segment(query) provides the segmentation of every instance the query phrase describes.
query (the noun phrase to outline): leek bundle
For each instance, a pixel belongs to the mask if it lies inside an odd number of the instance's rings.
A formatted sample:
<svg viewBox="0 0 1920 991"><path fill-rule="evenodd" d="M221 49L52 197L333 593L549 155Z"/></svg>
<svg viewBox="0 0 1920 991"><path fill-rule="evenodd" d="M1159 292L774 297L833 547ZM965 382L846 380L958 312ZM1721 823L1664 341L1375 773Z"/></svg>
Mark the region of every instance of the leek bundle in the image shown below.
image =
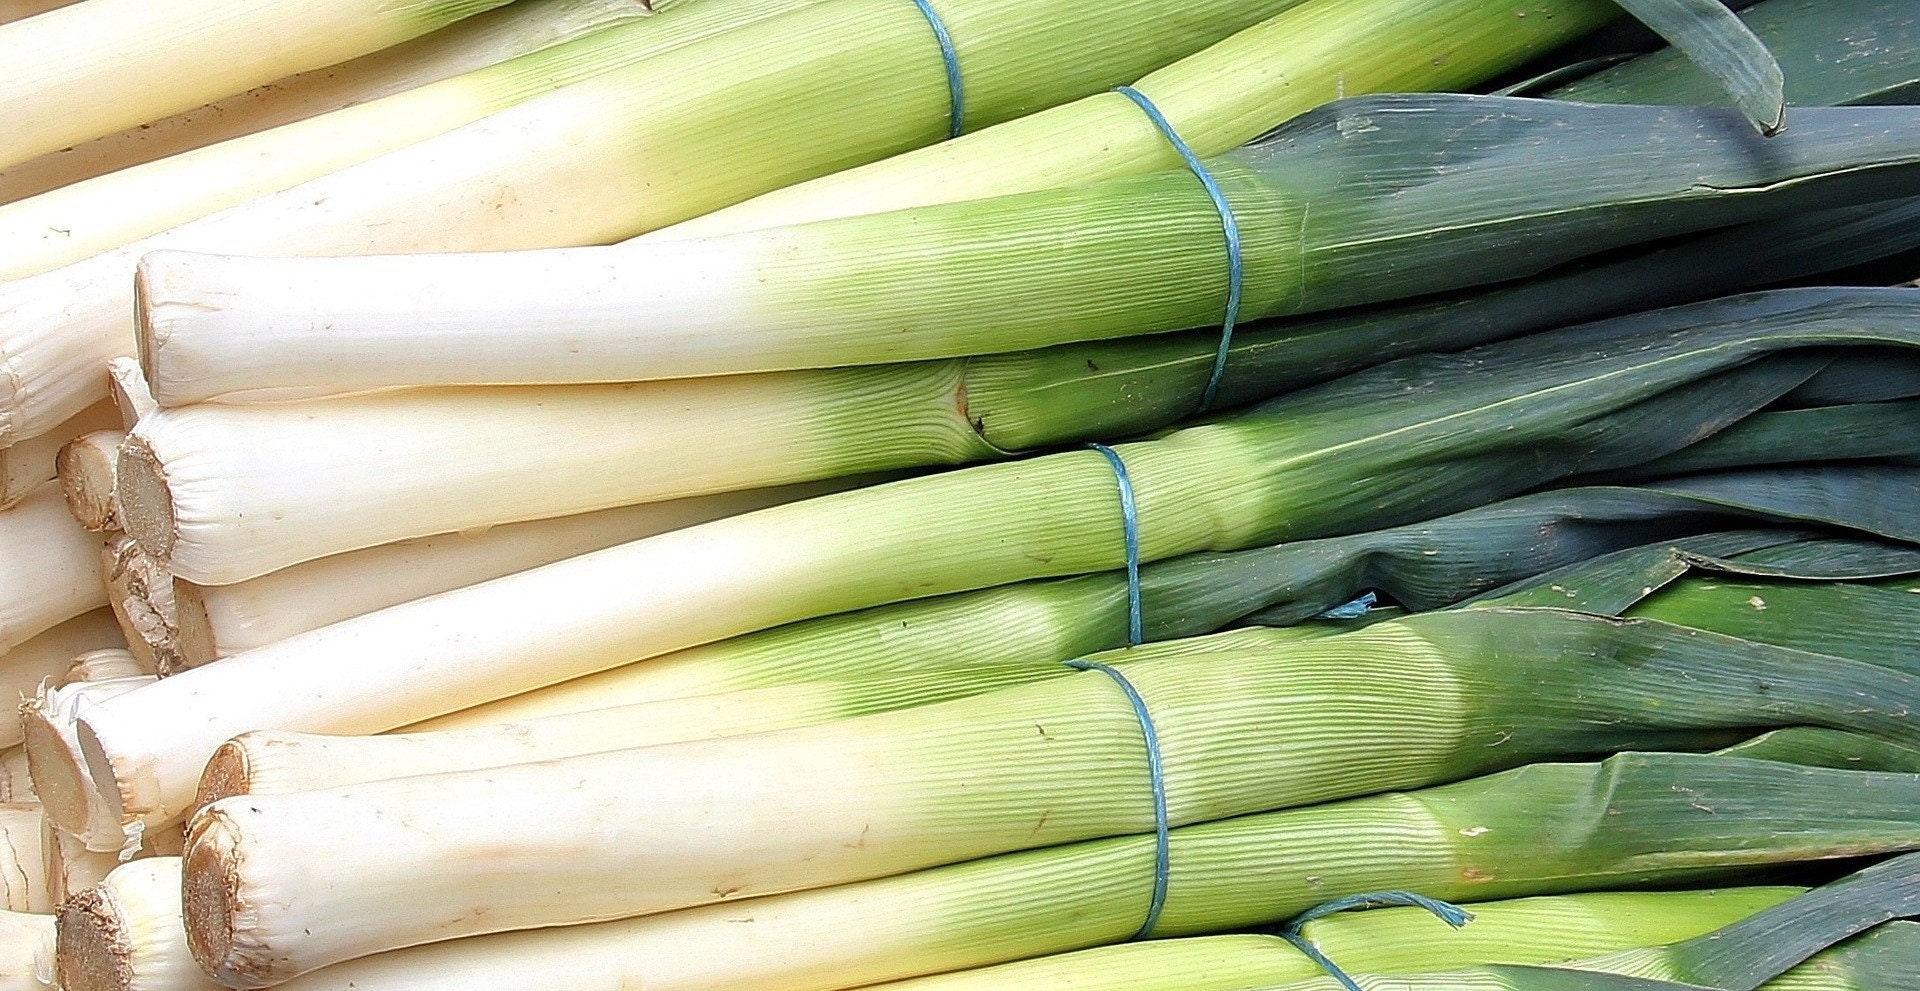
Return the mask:
<svg viewBox="0 0 1920 991"><path fill-rule="evenodd" d="M1126 558L1114 473L1104 456L1082 451L903 480L762 510L649 538L354 618L180 674L82 713L79 733L92 771L128 820L157 825L178 817L191 801L200 768L223 741L250 729L374 733L660 654L798 620L954 591L1119 568ZM1586 470L1636 463L1676 450L1765 406L1825 363L1824 346L1920 344L1911 293L1900 290L1801 290L1753 296L1531 337L1454 355L1405 360L1148 441L1119 445L1136 494L1143 561L1207 550L1229 550L1374 528L1461 509ZM159 476L128 476L137 454L130 439L118 493L129 525L171 518ZM209 560L181 538L170 547L175 574L204 581Z"/></svg>
<svg viewBox="0 0 1920 991"><path fill-rule="evenodd" d="M611 506L911 465L978 460L1074 440L1118 437L1162 427L1191 412L1216 360L1217 330L1067 346L947 362L609 386L416 391L293 405L202 406L165 412L144 425L138 445L162 464L176 516L193 521L207 552L178 554L194 574L214 574L210 565L185 562L228 558L216 584L372 544L511 521L590 511ZM1391 309L1250 327L1236 335L1218 397L1242 404L1405 354L1463 348L1533 330L1737 291L1920 245L1920 200L1801 216L1710 235L1642 257L1585 268L1513 287ZM482 436L499 458L447 458L444 452ZM164 530L147 548L169 556ZM369 464L368 449L389 454Z"/></svg>
<svg viewBox="0 0 1920 991"><path fill-rule="evenodd" d="M924 14L904 0L842 0L808 4L569 84L452 130L60 269L0 285L0 347L19 380L11 396L0 395L0 443L38 434L96 398L98 364L133 351L134 310L125 285L140 255L157 248L323 254L520 249L601 243L641 233L771 189L939 140L949 131L951 98L940 48ZM968 126L990 124L1124 82L1294 5L1298 0L1195 0L1172 10L1154 0L1125 0L1095 8L1074 0L940 0L938 7L965 71ZM671 20L672 12L610 30L635 31Z"/></svg>
<svg viewBox="0 0 1920 991"><path fill-rule="evenodd" d="M1458 902L1726 876L1744 866L1907 850L1915 846L1920 776L1810 768L1716 756L1628 753L1598 764L1541 764L1425 791L1396 793L1180 828L1172 833L1170 885L1157 936L1195 935L1270 924L1343 895L1399 887ZM560 980L580 991L613 991L641 980L656 991L693 991L748 986L769 991L825 991L1083 948L1127 939L1142 925L1153 884L1156 841L1149 835L1107 839L1006 855L873 881L585 926L540 929L437 943L339 964L287 983L288 991L400 991L435 983L472 989L523 988ZM381 850L356 850L357 870ZM375 920L385 906L363 905L364 919Z"/></svg>
<svg viewBox="0 0 1920 991"><path fill-rule="evenodd" d="M1230 279L1217 206L1191 173L1174 171L1077 187L667 243L506 253L283 259L152 254L141 263L142 354L157 398L166 406L217 398L292 398L406 386L631 381L957 357L1208 326L1220 321ZM1250 319L1335 309L1524 277L1610 248L1826 206L1848 205L1907 193L1920 166L1920 110L1904 107L1807 108L1788 134L1762 139L1730 112L1709 109L1586 105L1467 95L1393 96L1344 100L1302 116L1252 145L1207 160L1236 220L1245 281L1238 314Z"/></svg>
<svg viewBox="0 0 1920 991"><path fill-rule="evenodd" d="M0 170L0 205L84 180L424 86L580 37L589 32L650 14L649 8L623 0L519 0L465 19L420 38L332 66L295 75L179 113Z"/></svg>
<svg viewBox="0 0 1920 991"><path fill-rule="evenodd" d="M131 0L88 0L0 26L0 156L0 166L10 165L200 105L296 73L334 64L423 35L463 18L504 4L508 0L427 0L399 5L372 0L328 0L324 3L254 0L209 11L190 5Z"/></svg>
<svg viewBox="0 0 1920 991"><path fill-rule="evenodd" d="M1140 723L1104 673L1087 672L971 698L802 729L284 795L251 795L212 803L193 819L186 850L187 930L196 955L219 980L254 986L360 956L429 941L520 928L582 923L884 876L1016 850L1150 831L1155 821ZM1169 822L1176 827L1392 788L1423 786L1550 757L1697 742L1706 730L1803 724L1862 731L1912 745L1920 736L1906 715L1920 676L1643 621L1623 623L1559 611L1466 610L1412 617L1309 642L1256 629L1094 657L1121 666L1147 707L1158 736ZM358 870L317 890L303 881L309 864L337 862L345 845L379 848L386 868ZM544 796L539 818L489 817L501 793ZM377 931L353 922L370 904L383 906ZM480 874L461 868L491 857L494 867ZM609 887L608 874L636 879Z"/></svg>
<svg viewBox="0 0 1920 991"><path fill-rule="evenodd" d="M1306 923L1301 932L1318 950L1355 972L1370 974L1421 973L1471 963L1551 963L1700 936L1799 894L1804 888L1756 887L1668 892L1603 892L1474 903L1464 906L1474 916L1470 926L1448 933L1422 908L1389 908L1329 916ZM1041 987L1079 991L1234 991L1319 977L1321 969L1291 944L1274 935L1246 934L1133 942L961 972L910 979L881 986L888 991L998 991Z"/></svg>

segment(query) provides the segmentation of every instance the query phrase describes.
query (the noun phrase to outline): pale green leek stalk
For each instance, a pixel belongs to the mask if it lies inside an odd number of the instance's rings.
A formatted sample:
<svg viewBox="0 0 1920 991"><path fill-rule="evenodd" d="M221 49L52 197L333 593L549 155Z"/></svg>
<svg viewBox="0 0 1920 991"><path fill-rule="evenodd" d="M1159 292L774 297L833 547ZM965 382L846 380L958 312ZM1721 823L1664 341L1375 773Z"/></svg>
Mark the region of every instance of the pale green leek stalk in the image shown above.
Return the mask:
<svg viewBox="0 0 1920 991"><path fill-rule="evenodd" d="M1172 832L1170 888L1157 936L1198 935L1276 923L1344 895L1399 887L1456 902L1723 878L1743 867L1912 849L1920 832L1920 776L1833 770L1712 756L1629 753L1600 764L1542 764L1425 791L1389 794L1181 828ZM653 991L712 991L749 986L764 991L828 991L1128 940L1143 923L1152 887L1156 841L1148 834L1051 847L879 880L588 926L525 931L421 946L341 964L286 983L286 991L403 991L435 983L472 989L526 988L562 979L573 991L618 991L642 980Z"/></svg>
<svg viewBox="0 0 1920 991"><path fill-rule="evenodd" d="M1465 904L1473 919L1467 927L1450 932L1422 908L1392 908L1334 915L1305 924L1302 933L1320 950L1357 974L1424 973L1477 963L1557 963L1616 950L1674 942L1712 931L1804 891L1784 886L1674 892L1602 892ZM1242 991L1248 987L1313 979L1321 969L1289 942L1270 934L1245 934L1135 942L881 985L887 991L1020 991L1037 987L1061 991Z"/></svg>
<svg viewBox="0 0 1920 991"><path fill-rule="evenodd" d="M1804 765L1856 770L1874 770L1920 773L1920 749L1904 747L1879 738L1815 727L1792 727L1770 732L1718 751L1722 755L1767 760L1775 760Z"/></svg>
<svg viewBox="0 0 1920 991"><path fill-rule="evenodd" d="M213 514L201 520L200 539L275 567L351 546L705 491L756 486L770 479L828 477L872 465L978 460L1071 441L1131 435L1165 426L1192 411L1219 349L1217 330L1074 345L931 365L886 366L620 386L415 391L294 405L203 405L156 415L142 435L164 463L184 516L200 515L188 505L217 492L222 516L251 519L243 543L231 546ZM1651 253L1503 288L1376 310L1246 326L1236 333L1219 399L1234 406L1422 350L1452 351L1532 331L1795 279L1920 244L1920 200L1809 214L1713 234ZM443 453L476 433L501 457L449 459ZM377 447L409 470L367 470L363 451Z"/></svg>
<svg viewBox="0 0 1920 991"><path fill-rule="evenodd" d="M227 258L161 253L142 262L142 353L156 396L164 406L216 398L287 398L407 386L632 381L948 358L1208 326L1221 321L1229 274L1217 207L1184 169L1069 188L660 244L505 253L427 254L388 258ZM1208 160L1236 218L1245 273L1242 320L1330 310L1525 277L1606 250L1668 236L1909 193L1920 168L1920 107L1804 108L1788 133L1763 139L1727 110L1574 104L1464 95L1391 95L1344 100L1302 116L1259 142Z"/></svg>
<svg viewBox="0 0 1920 991"><path fill-rule="evenodd" d="M1125 556L1114 471L1099 453L1078 451L909 479L793 503L677 531L362 616L225 659L103 704L80 718L95 780L115 792L127 818L157 826L177 818L192 800L199 770L222 741L251 729L360 733L382 731L649 657L795 621L893 602L1032 579L1118 569ZM1144 561L1374 529L1466 508L1575 473L1659 457L1750 414L1800 382L1826 358L1795 349L1871 344L1920 345L1914 298L1902 290L1793 290L1729 300L1392 364L1228 417L1119 447L1136 493ZM181 543L172 565L190 574ZM133 516L134 491L122 487L123 504Z"/></svg>
<svg viewBox="0 0 1920 991"><path fill-rule="evenodd" d="M18 379L0 398L0 444L41 432L88 404L99 390L98 367L107 359L132 352L134 313L126 282L141 254L162 247L208 251L325 254L500 250L606 243L682 220L771 189L941 140L948 133L950 96L940 51L928 22L913 3L900 0L839 0L807 6L565 86L445 133L52 272L0 285L0 351ZM1298 0L1193 0L1171 7L1159 0L1121 0L1092 6L1079 0L935 0L966 72L967 126L985 126L1107 88L1182 57L1292 5Z"/></svg>
<svg viewBox="0 0 1920 991"><path fill-rule="evenodd" d="M1106 674L1091 671L969 698L798 729L290 794L237 796L212 803L193 818L185 856L189 945L218 980L260 987L347 959L435 940L520 928L576 924L892 875L1004 852L1151 831L1155 823L1140 721ZM1121 667L1153 716L1170 822L1177 827L1399 787L1420 787L1541 759L1646 747L1689 746L1751 726L1823 725L1920 745L1920 729L1907 718L1920 678L1874 665L1752 643L1650 621L1620 621L1555 610L1433 612L1313 640L1256 628L1092 657ZM365 866L317 891L302 886L302 865L333 862L369 845L382 851L383 867ZM544 796L539 818L487 817L500 793ZM503 862L480 878L456 869L485 853ZM351 921L372 904L383 906L378 932ZM607 875L647 878L645 885L606 885ZM595 848L588 860L562 853Z"/></svg>
<svg viewBox="0 0 1920 991"><path fill-rule="evenodd" d="M141 0L88 0L0 26L0 166L10 165L181 111L293 74L337 63L421 36L458 20L504 4L508 0L419 0L399 4L377 0L329 0L319 3L278 0L237 0L210 10L198 4Z"/></svg>
<svg viewBox="0 0 1920 991"><path fill-rule="evenodd" d="M561 87L818 0L676 0L651 17L635 0L624 0L621 15L606 13L546 45L537 35L493 63L366 102L150 161L0 207L0 278L23 278L61 268L262 196L266 196L449 131ZM517 2L499 13L515 12Z"/></svg>
<svg viewBox="0 0 1920 991"><path fill-rule="evenodd" d="M649 15L649 9L630 0L517 0L413 40L340 64L287 77L148 124L144 124L0 170L0 205L101 175L430 84L576 38L589 31ZM675 0L664 0L656 6L665 9Z"/></svg>
<svg viewBox="0 0 1920 991"><path fill-rule="evenodd" d="M1553 0L1519 12L1473 0L1312 0L1132 83L1164 114L1176 133L1200 156L1223 154L1302 112L1338 99L1380 92L1466 89L1623 15L1610 0ZM665 229L642 239L698 237L1082 184L1185 167L1181 158L1139 107L1119 94L1100 94L875 163L787 187Z"/></svg>

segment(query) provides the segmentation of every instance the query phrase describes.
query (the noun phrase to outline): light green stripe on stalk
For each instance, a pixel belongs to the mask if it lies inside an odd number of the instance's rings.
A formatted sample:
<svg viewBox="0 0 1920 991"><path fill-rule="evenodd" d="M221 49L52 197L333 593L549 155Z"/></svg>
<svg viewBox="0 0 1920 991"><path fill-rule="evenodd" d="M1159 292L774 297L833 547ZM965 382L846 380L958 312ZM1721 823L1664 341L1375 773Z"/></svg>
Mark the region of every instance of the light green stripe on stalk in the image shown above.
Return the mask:
<svg viewBox="0 0 1920 991"><path fill-rule="evenodd" d="M1772 887L1678 892L1605 892L1468 904L1474 922L1459 931L1443 930L1432 916L1420 909L1389 909L1342 914L1307 924L1303 933L1332 958L1361 973L1419 973L1478 963L1552 963L1633 947L1669 943L1705 933L1801 893L1801 888ZM1320 973L1318 966L1288 942L1271 935L1245 934L1134 942L885 985L886 991L997 991L1043 987L1059 991L1243 991L1246 987L1310 979Z"/></svg>
<svg viewBox="0 0 1920 991"><path fill-rule="evenodd" d="M1154 101L1183 139L1201 155L1223 153L1297 114L1334 99L1374 92L1458 89L1471 85L1577 37L1622 13L1610 0L1547 0L1518 9L1472 0L1311 0L1138 80L1134 87ZM700 236L1068 186L1184 167L1166 140L1132 102L1114 94L1099 94L944 143L784 189L674 227L659 237Z"/></svg>

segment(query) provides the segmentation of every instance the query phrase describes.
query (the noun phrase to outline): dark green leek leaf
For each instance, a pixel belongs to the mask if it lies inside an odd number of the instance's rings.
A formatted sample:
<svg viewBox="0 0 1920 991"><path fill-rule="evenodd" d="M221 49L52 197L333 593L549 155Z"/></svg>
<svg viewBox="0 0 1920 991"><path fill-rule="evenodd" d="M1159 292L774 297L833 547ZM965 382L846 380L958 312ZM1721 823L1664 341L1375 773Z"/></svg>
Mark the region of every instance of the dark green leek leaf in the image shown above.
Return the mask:
<svg viewBox="0 0 1920 991"><path fill-rule="evenodd" d="M1785 81L1782 69L1765 44L1734 13L1717 0L1615 0L1631 14L1657 32L1726 90L1735 105L1763 132L1771 134L1785 126Z"/></svg>
<svg viewBox="0 0 1920 991"><path fill-rule="evenodd" d="M1749 8L1741 17L1753 35L1770 50L1784 73L1786 101L1795 107L1911 102L1920 89L1920 4L1913 0L1769 0ZM1668 49L1602 70L1550 93L1556 98L1587 102L1615 102L1732 105L1724 85L1689 61L1679 49Z"/></svg>
<svg viewBox="0 0 1920 991"><path fill-rule="evenodd" d="M1626 480L1772 464L1853 460L1889 460L1908 464L1920 458L1920 399L1877 403L1865 403L1760 413L1701 442L1670 455L1614 474L1613 479Z"/></svg>

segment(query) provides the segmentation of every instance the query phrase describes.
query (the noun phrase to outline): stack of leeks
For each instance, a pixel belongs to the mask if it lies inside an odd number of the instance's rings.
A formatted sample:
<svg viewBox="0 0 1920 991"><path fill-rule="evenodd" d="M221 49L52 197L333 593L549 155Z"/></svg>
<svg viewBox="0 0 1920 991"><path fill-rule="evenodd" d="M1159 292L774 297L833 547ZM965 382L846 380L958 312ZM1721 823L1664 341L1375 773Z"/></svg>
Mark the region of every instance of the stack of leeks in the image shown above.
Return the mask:
<svg viewBox="0 0 1920 991"><path fill-rule="evenodd" d="M0 990L848 989L1895 991L1919 980L1920 892L1920 294L1920 164L1920 1L1296 0L1085 5L1064 0L311 0L81 1L0 20L0 676L23 703L0 727Z"/></svg>

